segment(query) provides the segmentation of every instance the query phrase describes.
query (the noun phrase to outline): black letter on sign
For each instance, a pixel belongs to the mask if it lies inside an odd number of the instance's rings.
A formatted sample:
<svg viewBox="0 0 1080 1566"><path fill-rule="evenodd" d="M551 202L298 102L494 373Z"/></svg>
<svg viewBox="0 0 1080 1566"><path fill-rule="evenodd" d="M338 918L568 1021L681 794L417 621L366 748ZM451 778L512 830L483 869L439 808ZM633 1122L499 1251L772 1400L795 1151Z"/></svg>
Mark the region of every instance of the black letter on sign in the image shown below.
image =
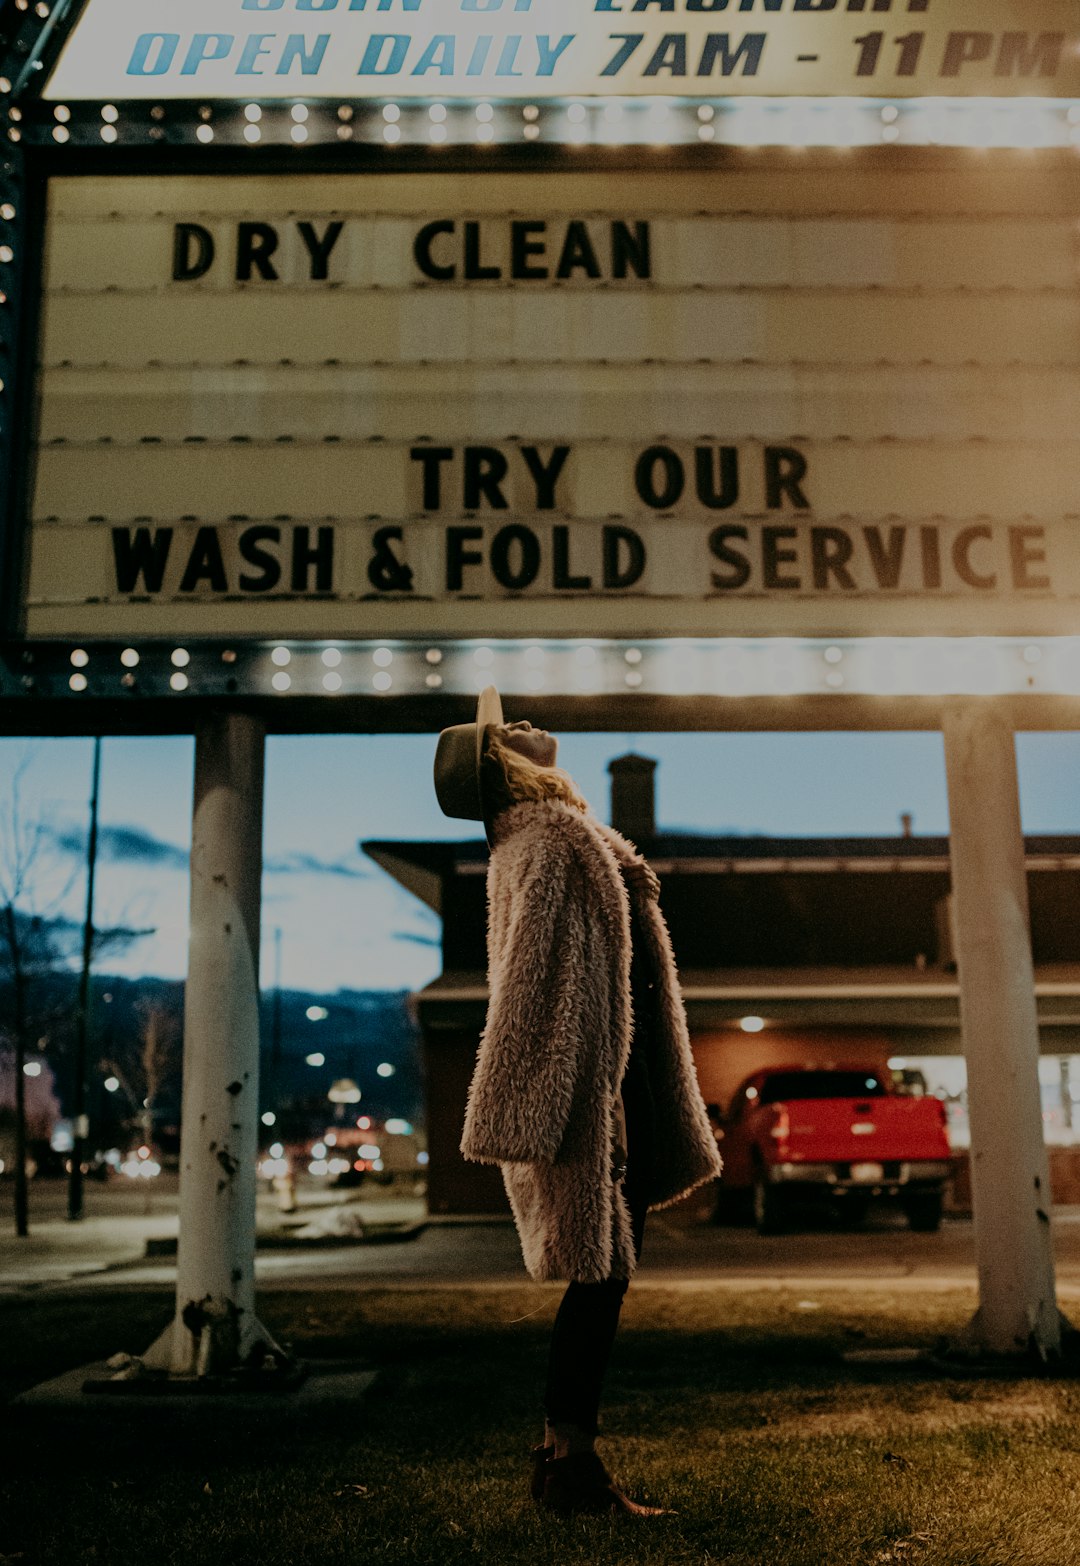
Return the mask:
<svg viewBox="0 0 1080 1566"><path fill-rule="evenodd" d="M313 224L306 221L298 222L298 228L311 259L311 281L319 281L328 279L328 265L330 256L343 230L344 225L342 221L330 222L321 240L316 236Z"/></svg>
<svg viewBox="0 0 1080 1566"><path fill-rule="evenodd" d="M236 277L238 281L249 281L254 267L262 278L269 281L278 280L278 275L270 260L278 245L278 234L270 224L259 222L241 222L238 226Z"/></svg>
<svg viewBox="0 0 1080 1566"><path fill-rule="evenodd" d="M423 447L413 447L410 452L410 459L423 463L423 508L429 511L441 509L441 465L453 458L453 448Z"/></svg>
<svg viewBox="0 0 1080 1566"><path fill-rule="evenodd" d="M555 486L570 453L570 446L555 446L546 468L535 446L522 447L522 455L536 486L537 510L552 510L556 508Z"/></svg>
<svg viewBox="0 0 1080 1566"><path fill-rule="evenodd" d="M464 244L465 266L465 279L470 280L497 280L501 278L501 269L497 266L484 266L481 260L481 228L479 222L473 221L465 223L465 240Z"/></svg>
<svg viewBox="0 0 1080 1566"><path fill-rule="evenodd" d="M506 456L495 447L465 447L464 499L464 509L470 512L479 509L482 497L492 509L508 509L508 503L499 486L509 470Z"/></svg>
<svg viewBox="0 0 1080 1566"><path fill-rule="evenodd" d="M635 531L620 525L605 525L602 532L603 584L605 589L624 589L635 585L644 573L646 565L646 551L643 541ZM625 566L620 565L620 546L625 546L627 560Z"/></svg>
<svg viewBox="0 0 1080 1566"><path fill-rule="evenodd" d="M685 472L681 459L669 447L658 445L649 448L639 456L635 471L635 481L638 495L647 505L659 510L667 510L676 504L682 495L685 483ZM657 464L661 464L664 471L663 488L657 488L655 481L655 471Z"/></svg>
<svg viewBox="0 0 1080 1566"><path fill-rule="evenodd" d="M648 222L635 222L633 235L627 222L615 221L612 225L612 276L616 279L626 279L631 270L640 278L647 280L651 278L650 226Z"/></svg>
<svg viewBox="0 0 1080 1566"><path fill-rule="evenodd" d="M742 554L728 547L728 540L739 539L748 543L749 536L748 529L740 526L725 526L714 529L709 538L709 550L721 564L730 568L730 574L722 575L714 572L710 575L713 588L726 589L736 589L744 586L750 577L751 569L749 562Z"/></svg>
<svg viewBox="0 0 1080 1566"><path fill-rule="evenodd" d="M277 556L258 546L266 541L280 544L281 530L275 526L256 526L245 530L239 537L239 554L244 561L260 569L261 575L253 576L242 574L239 578L239 585L242 591L261 592L272 590L280 582L281 566Z"/></svg>
<svg viewBox="0 0 1080 1566"><path fill-rule="evenodd" d="M199 527L197 535L178 591L187 593L194 591L202 580L208 580L214 592L227 592L228 584L218 536L215 527Z"/></svg>
<svg viewBox="0 0 1080 1566"><path fill-rule="evenodd" d="M889 529L887 546L883 541L881 528L874 526L864 527L863 531L878 587L884 589L895 589L899 584L907 535L905 527L896 526Z"/></svg>
<svg viewBox="0 0 1080 1566"><path fill-rule="evenodd" d="M440 220L428 224L419 231L414 242L414 258L418 268L426 276L437 281L450 281L456 278L456 268L453 264L446 266L436 264L431 253L431 246L434 239L443 234L455 234L456 224L451 220Z"/></svg>
<svg viewBox="0 0 1080 1566"><path fill-rule="evenodd" d="M847 533L840 528L814 527L811 531L811 543L813 582L815 589L824 590L829 589L831 576L835 576L837 585L845 590L854 591L857 586L847 567L853 553L853 543Z"/></svg>
<svg viewBox="0 0 1080 1566"><path fill-rule="evenodd" d="M568 280L576 269L583 269L589 278L598 279L603 275L585 223L579 219L569 223L565 240L556 275L559 280Z"/></svg>
<svg viewBox="0 0 1080 1566"><path fill-rule="evenodd" d="M803 455L794 448L766 446L764 452L766 492L767 505L769 509L782 509L785 495L797 509L809 509L810 504L799 485L806 474L808 465Z"/></svg>
<svg viewBox="0 0 1080 1566"><path fill-rule="evenodd" d="M1049 589L1051 585L1050 577L1046 575L1031 576L1029 566L1036 564L1046 565L1045 540L1045 528L1024 526L1009 528L1010 557L1013 587L1017 589ZM1042 548L1029 548L1029 541L1034 544L1037 540Z"/></svg>
<svg viewBox="0 0 1080 1566"><path fill-rule="evenodd" d="M545 235L547 226L545 220L515 221L511 223L511 277L516 280L541 280L549 278L549 268L545 265L533 265L529 257L545 255L546 240L533 241L529 236L536 234Z"/></svg>
<svg viewBox="0 0 1080 1566"><path fill-rule="evenodd" d="M762 531L763 574L764 585L767 590L782 589L798 589L801 585L799 577L782 577L779 573L779 568L783 563L794 562L797 556L795 551L779 548L780 540L797 539L797 530L793 528L765 527Z"/></svg>
<svg viewBox="0 0 1080 1566"><path fill-rule="evenodd" d="M146 592L160 592L169 555L173 532L172 528L156 529L152 535L147 527L138 527L133 536L128 528L114 528L112 532L117 590L122 593L132 593L138 591L140 576L144 578Z"/></svg>
<svg viewBox="0 0 1080 1566"><path fill-rule="evenodd" d="M480 540L483 536L483 528L471 526L452 526L447 528L447 561L446 582L448 591L460 591L463 586L463 568L467 565L481 564L483 558L481 552L474 550L467 550L464 546L466 542Z"/></svg>
<svg viewBox="0 0 1080 1566"><path fill-rule="evenodd" d="M696 447L696 485L698 498L703 505L710 509L728 509L738 501L739 493L738 448L725 446L717 448L719 453L720 483L718 491L715 484L715 467L712 447Z"/></svg>
<svg viewBox="0 0 1080 1566"><path fill-rule="evenodd" d="M189 281L201 278L209 271L214 261L215 247L213 236L205 227L192 223L180 223L175 226L174 235L172 279L176 281Z"/></svg>
<svg viewBox="0 0 1080 1566"><path fill-rule="evenodd" d="M992 529L987 526L976 526L964 529L955 538L952 550L953 565L962 581L967 585L980 590L991 591L995 589L997 584L996 574L983 574L975 571L970 558L970 552L973 544L979 539L992 540Z"/></svg>
<svg viewBox="0 0 1080 1566"><path fill-rule="evenodd" d="M923 582L925 589L939 589L942 585L942 575L940 549L940 537L937 527L923 527L920 529Z"/></svg>
<svg viewBox="0 0 1080 1566"><path fill-rule="evenodd" d="M309 567L314 564L316 568L315 590L319 592L328 592L333 590L334 549L334 527L319 527L318 532L318 542L313 549L310 542L310 528L297 526L293 531L291 586L292 592L303 592L308 590Z"/></svg>
<svg viewBox="0 0 1080 1566"><path fill-rule="evenodd" d="M535 580L540 568L541 553L539 540L532 530L520 524L514 524L500 529L493 539L491 547L491 566L493 574L500 585L510 590L519 591L529 586ZM515 544L519 545L521 553L519 566L516 571L511 568L510 552Z"/></svg>
<svg viewBox="0 0 1080 1566"><path fill-rule="evenodd" d="M553 585L558 590L586 590L592 587L592 578L587 575L572 576L570 565L570 527L563 525L553 528L553 546L554 556Z"/></svg>
<svg viewBox="0 0 1080 1566"><path fill-rule="evenodd" d="M390 546L391 542L402 543L404 530L398 525L378 529L372 538L374 553L368 567L368 578L376 589L383 592L405 592L413 590L413 571L408 565L400 561Z"/></svg>

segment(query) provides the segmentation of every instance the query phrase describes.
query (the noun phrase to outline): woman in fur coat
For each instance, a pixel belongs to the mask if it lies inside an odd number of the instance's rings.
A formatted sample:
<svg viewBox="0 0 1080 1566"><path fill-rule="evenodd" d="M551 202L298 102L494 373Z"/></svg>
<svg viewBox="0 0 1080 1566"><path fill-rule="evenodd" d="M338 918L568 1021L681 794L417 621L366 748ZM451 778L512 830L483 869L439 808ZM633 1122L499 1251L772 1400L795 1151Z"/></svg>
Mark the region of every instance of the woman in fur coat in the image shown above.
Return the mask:
<svg viewBox="0 0 1080 1566"><path fill-rule="evenodd" d="M657 901L659 882L633 844L594 817L569 775L556 765L557 739L526 722L506 724L493 686L481 695L476 722L443 731L436 760L436 790L445 813L484 821L491 849L488 881L489 1006L468 1098L461 1147L465 1159L500 1165L528 1272L536 1280L567 1280L551 1338L544 1403L545 1439L533 1452L532 1498L552 1512L615 1511L646 1517L661 1511L632 1502L615 1485L595 1450L600 1396L623 1298L640 1255L646 1211L672 1204L721 1172L720 1159L696 1078L669 935Z"/></svg>

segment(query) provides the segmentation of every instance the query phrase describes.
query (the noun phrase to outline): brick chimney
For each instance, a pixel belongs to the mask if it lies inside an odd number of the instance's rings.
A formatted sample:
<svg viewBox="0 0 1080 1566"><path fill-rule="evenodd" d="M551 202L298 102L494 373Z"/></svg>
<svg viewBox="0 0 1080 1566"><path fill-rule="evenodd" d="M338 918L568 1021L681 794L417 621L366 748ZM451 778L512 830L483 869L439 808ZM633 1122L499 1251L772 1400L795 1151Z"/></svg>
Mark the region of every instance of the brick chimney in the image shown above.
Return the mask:
<svg viewBox="0 0 1080 1566"><path fill-rule="evenodd" d="M610 762L608 769L611 779L611 823L614 828L640 847L649 843L656 834L655 809L655 773L658 762L632 753L617 758Z"/></svg>

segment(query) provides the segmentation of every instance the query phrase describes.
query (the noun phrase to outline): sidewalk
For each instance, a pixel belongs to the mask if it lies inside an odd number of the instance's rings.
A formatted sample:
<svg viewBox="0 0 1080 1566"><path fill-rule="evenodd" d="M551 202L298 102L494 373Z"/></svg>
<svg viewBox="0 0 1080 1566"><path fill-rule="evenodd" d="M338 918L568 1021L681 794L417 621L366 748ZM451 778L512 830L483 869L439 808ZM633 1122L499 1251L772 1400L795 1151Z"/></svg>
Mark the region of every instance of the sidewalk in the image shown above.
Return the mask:
<svg viewBox="0 0 1080 1566"><path fill-rule="evenodd" d="M90 1215L76 1222L55 1215L31 1220L30 1234L22 1239L14 1234L10 1214L0 1235L0 1291L61 1282L130 1265L149 1257L175 1257L180 1217L175 1213ZM410 1238L421 1231L427 1217L423 1198L347 1197L343 1194L327 1201L302 1203L294 1213L282 1213L271 1199L260 1199L257 1209L257 1249L285 1250Z"/></svg>

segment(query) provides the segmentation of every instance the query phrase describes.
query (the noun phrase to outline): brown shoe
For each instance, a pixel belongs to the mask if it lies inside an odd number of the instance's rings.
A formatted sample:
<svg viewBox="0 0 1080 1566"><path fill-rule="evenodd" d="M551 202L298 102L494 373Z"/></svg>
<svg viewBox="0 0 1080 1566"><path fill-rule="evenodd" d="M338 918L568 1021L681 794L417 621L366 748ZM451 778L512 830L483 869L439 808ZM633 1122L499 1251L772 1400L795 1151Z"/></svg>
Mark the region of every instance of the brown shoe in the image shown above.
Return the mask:
<svg viewBox="0 0 1080 1566"><path fill-rule="evenodd" d="M632 1501L617 1487L597 1452L571 1453L563 1458L553 1458L548 1461L541 1504L547 1509L561 1515L577 1513L619 1513L640 1517L671 1515L670 1509L648 1506Z"/></svg>
<svg viewBox="0 0 1080 1566"><path fill-rule="evenodd" d="M530 1493L533 1500L540 1504L543 1500L544 1491L548 1462L554 1458L555 1452L554 1444L546 1446L539 1445L532 1448L531 1455L533 1467L530 1489Z"/></svg>

